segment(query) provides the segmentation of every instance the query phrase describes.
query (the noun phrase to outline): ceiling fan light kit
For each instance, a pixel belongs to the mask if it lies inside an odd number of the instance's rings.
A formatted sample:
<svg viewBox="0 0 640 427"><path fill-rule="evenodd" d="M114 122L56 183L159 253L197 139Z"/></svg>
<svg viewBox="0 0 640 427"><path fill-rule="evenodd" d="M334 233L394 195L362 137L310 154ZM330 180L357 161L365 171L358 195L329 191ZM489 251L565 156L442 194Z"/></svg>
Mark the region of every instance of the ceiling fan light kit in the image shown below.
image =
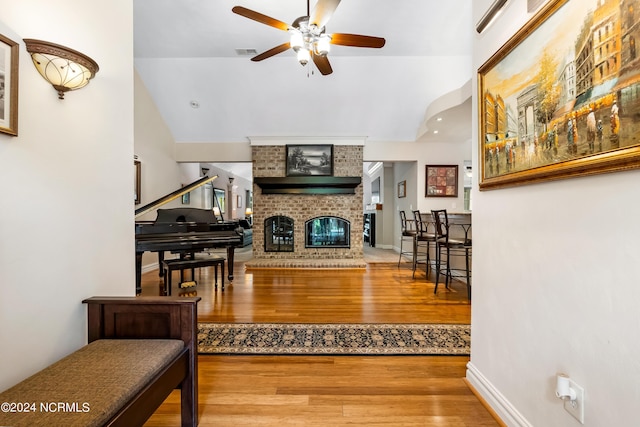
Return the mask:
<svg viewBox="0 0 640 427"><path fill-rule="evenodd" d="M319 28L314 24L309 25L309 17L305 16L297 19L293 24L293 28L289 29L290 37L290 46L297 54L297 59L302 66L306 65L313 55L326 56L330 50L331 37L324 33L324 28Z"/></svg>
<svg viewBox="0 0 640 427"><path fill-rule="evenodd" d="M319 0L311 13L309 6L309 0L307 0L307 15L297 18L291 25L241 6L236 6L231 9L234 13L272 27L289 32L289 41L251 58L253 62L258 62L283 52L291 48L296 54L298 62L304 66L312 59L321 74L328 75L333 71L328 59L331 44L355 47L380 48L384 46L385 38L354 34L344 34L340 33L330 34L325 34L325 26L339 4L341 0Z"/></svg>

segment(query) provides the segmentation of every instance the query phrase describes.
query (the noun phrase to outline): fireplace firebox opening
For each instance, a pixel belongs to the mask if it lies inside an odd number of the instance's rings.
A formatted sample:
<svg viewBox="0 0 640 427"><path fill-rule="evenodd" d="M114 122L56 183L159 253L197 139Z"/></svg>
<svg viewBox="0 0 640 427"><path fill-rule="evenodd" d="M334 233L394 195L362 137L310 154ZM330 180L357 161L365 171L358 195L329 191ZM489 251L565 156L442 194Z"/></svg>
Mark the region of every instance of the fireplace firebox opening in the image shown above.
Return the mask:
<svg viewBox="0 0 640 427"><path fill-rule="evenodd" d="M264 234L265 238L264 242L265 252L294 252L294 222L292 218L285 216L273 216L265 219L265 223Z"/></svg>
<svg viewBox="0 0 640 427"><path fill-rule="evenodd" d="M305 222L305 248L350 248L350 222L342 218L333 216L324 216L311 219Z"/></svg>

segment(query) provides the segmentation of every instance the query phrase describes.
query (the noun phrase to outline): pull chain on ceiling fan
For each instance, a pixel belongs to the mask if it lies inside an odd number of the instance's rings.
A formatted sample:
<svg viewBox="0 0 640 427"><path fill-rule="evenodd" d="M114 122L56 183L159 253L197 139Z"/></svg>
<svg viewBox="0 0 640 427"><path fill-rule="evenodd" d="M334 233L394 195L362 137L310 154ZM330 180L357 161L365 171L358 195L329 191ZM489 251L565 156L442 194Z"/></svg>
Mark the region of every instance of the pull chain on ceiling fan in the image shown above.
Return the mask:
<svg viewBox="0 0 640 427"><path fill-rule="evenodd" d="M333 70L327 57L331 44L354 47L375 48L382 48L385 44L385 38L354 34L338 33L329 34L325 33L325 27L339 4L341 0L319 0L310 14L309 0L307 0L307 15L298 18L290 25L255 11L237 5L231 9L234 13L272 27L288 32L290 36L289 41L268 50L252 58L254 62L261 61L286 51L291 48L296 52L299 63L305 66L311 58L323 76L331 74Z"/></svg>

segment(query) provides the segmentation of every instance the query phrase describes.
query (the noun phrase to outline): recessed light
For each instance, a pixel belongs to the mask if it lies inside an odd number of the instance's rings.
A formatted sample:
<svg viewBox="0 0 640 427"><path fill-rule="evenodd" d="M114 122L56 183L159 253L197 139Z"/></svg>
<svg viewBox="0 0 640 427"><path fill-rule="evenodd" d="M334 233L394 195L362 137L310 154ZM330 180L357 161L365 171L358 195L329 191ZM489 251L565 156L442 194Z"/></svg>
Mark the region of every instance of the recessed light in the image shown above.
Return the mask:
<svg viewBox="0 0 640 427"><path fill-rule="evenodd" d="M442 117L437 117L436 121L437 120L439 122L441 122L443 120Z"/></svg>
<svg viewBox="0 0 640 427"><path fill-rule="evenodd" d="M434 130L433 132L434 134L438 134L438 130Z"/></svg>

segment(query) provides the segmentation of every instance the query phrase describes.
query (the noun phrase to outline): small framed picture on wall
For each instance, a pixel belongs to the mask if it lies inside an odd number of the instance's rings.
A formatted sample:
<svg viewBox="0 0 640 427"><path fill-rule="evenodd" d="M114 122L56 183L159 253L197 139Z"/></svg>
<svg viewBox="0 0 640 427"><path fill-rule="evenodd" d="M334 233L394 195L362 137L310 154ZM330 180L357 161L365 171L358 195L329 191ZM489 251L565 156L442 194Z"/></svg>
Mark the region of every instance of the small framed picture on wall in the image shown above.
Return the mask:
<svg viewBox="0 0 640 427"><path fill-rule="evenodd" d="M402 198L406 197L406 180L404 180L398 183L398 198Z"/></svg>

